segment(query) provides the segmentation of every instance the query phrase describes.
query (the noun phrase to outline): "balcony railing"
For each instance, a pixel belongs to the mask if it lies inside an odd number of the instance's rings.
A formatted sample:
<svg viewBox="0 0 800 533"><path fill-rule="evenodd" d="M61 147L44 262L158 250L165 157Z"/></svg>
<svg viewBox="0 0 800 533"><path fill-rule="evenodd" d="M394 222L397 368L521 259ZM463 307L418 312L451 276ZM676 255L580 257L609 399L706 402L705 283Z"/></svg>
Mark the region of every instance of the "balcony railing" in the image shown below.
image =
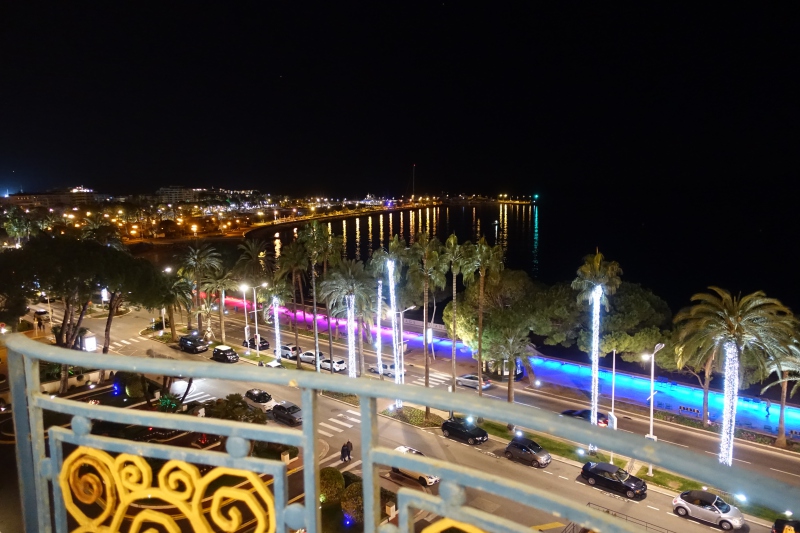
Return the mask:
<svg viewBox="0 0 800 533"><path fill-rule="evenodd" d="M754 479L743 472L719 464L714 457L625 433L605 431L540 410L438 390L367 379L351 379L322 373L286 371L253 371L252 367L129 357L107 356L61 349L15 335L7 340L24 523L27 532L117 531L124 520L129 531L145 531L147 525L158 524L166 531L180 531L172 517L159 511L159 505L127 512L148 497L179 509L194 531L236 531L248 520L254 531L271 533L302 529L310 533L320 532L317 419L316 407L319 390L357 394L360 402L365 532L410 533L414 530L412 509L432 512L444 518L428 527L427 533L454 527L469 531L530 533L529 526L465 505L465 486L494 494L604 532L640 532L640 527L538 487L444 461L398 453L379 444L376 399L391 398L497 420L580 442L585 442L707 482L736 494L745 489L752 502L789 509L796 503L792 488L769 478ZM41 393L38 368L41 361L119 371L297 386L301 391L303 418L302 430L156 412L131 410L77 402ZM93 419L227 436L226 452L197 450L90 434ZM380 524L378 465L428 472L442 478L438 496L403 488L398 491L399 526ZM284 462L248 457L251 441L277 442L301 448L305 503L287 503L287 468ZM50 427L45 440L43 410L70 415L71 427ZM253 485L252 492L231 487L208 488L222 475L241 477ZM144 458L167 461L156 473ZM239 502L237 509L223 508L223 500ZM272 476L266 484L259 474ZM202 474L195 465L206 465Z"/></svg>

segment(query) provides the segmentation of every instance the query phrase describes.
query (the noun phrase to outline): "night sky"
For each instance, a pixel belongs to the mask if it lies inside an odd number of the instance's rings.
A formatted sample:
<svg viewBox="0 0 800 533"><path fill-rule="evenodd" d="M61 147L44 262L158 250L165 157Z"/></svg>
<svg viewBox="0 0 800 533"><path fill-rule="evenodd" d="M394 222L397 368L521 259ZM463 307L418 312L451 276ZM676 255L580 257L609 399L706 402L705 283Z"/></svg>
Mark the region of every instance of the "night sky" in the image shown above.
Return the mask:
<svg viewBox="0 0 800 533"><path fill-rule="evenodd" d="M273 193L348 196L410 194L412 164L416 164L417 193L541 194L566 239L581 238L580 249L590 252L610 234L632 236L606 255L640 253L636 260L663 268L658 276L683 276L700 264L707 272L691 286L696 291L715 281L733 290L779 289L789 301L787 282L797 271L795 203L798 136L798 15L789 8L751 4L747 9L664 4L559 3L556 8L526 3L486 3L482 10L446 2L269 2L250 3L156 2L0 3L0 189L31 191L78 184L111 193L150 192L165 184L254 188Z"/></svg>

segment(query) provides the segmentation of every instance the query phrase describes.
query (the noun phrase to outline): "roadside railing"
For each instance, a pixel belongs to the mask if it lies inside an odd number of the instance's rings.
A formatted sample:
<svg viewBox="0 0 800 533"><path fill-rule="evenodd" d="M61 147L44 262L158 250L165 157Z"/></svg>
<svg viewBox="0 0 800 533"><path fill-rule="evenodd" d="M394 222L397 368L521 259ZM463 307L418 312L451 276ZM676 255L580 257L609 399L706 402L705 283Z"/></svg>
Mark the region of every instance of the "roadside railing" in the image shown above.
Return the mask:
<svg viewBox="0 0 800 533"><path fill-rule="evenodd" d="M739 493L745 491L751 501L789 509L795 502L793 488L764 476L756 479L736 469L719 465L715 459L674 446L619 432L606 431L538 409L434 389L310 372L254 372L252 366L113 356L67 350L32 341L21 334L7 339L15 432L17 438L17 455L24 525L28 533L41 532L145 530L155 523L167 531L235 531L243 528L266 533L305 529L309 533L321 532L317 400L321 390L358 395L359 400L365 533L412 533L415 511L426 511L442 517L425 531L431 533L453 527L470 531L530 533L529 526L468 505L465 488L515 501L606 532L616 533L641 531L640 525L522 481L513 480L466 466L422 456L401 453L381 445L378 433L377 399L400 399L416 405L427 405L446 411L463 412L598 446ZM150 411L127 410L105 405L91 405L43 393L39 379L40 361L152 375L178 376L298 387L304 419L300 429ZM90 434L95 420L217 435L227 440L223 451L182 448L161 443L133 442L119 438ZM378 466L428 472L441 478L439 496L401 487L396 495L399 526L380 523ZM249 457L252 442L277 443L300 448L305 501L288 502L287 464L281 461ZM53 426L45 430L43 417L46 411L67 415L72 422L66 427ZM232 476L243 479L249 488L220 486L220 478ZM162 511L165 506L179 510L171 515Z"/></svg>
<svg viewBox="0 0 800 533"><path fill-rule="evenodd" d="M642 520L604 507L590 502L586 505L591 508L623 520L630 523L635 524L646 531L650 531L656 533L676 533L671 530Z"/></svg>

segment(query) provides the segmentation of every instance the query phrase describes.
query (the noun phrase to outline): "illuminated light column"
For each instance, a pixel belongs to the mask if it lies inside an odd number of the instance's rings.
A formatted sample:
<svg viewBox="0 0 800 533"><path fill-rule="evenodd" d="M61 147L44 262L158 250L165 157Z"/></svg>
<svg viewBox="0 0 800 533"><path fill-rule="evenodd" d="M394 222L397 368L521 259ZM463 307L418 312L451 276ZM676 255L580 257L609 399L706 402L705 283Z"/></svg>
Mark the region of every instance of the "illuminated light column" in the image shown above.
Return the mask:
<svg viewBox="0 0 800 533"><path fill-rule="evenodd" d="M249 327L247 321L247 313L248 315L247 307L246 292L248 288L247 284L243 284L239 287L243 294L244 310L245 323L244 330L244 334L246 345L246 354L250 354L249 339Z"/></svg>
<svg viewBox="0 0 800 533"><path fill-rule="evenodd" d="M348 373L351 378L357 377L356 372L355 328L354 295L346 295L347 309L347 321L348 343L349 358L348 359Z"/></svg>
<svg viewBox="0 0 800 533"><path fill-rule="evenodd" d="M273 312L273 320L275 328L275 336L276 348L275 352L277 355L277 360L280 361L282 356L281 351L280 333L279 324L279 312L278 301L277 297L273 296L272 300Z"/></svg>
<svg viewBox="0 0 800 533"><path fill-rule="evenodd" d="M733 451L736 411L738 399L739 377L739 365L738 356L735 344L732 342L726 342L724 346L725 353L723 415L723 420L720 444L719 462L728 466L732 466L732 453Z"/></svg>
<svg viewBox="0 0 800 533"><path fill-rule="evenodd" d="M393 360L395 369L400 368L400 363L398 355L398 330L396 306L396 297L394 277L394 273L395 265L393 260L389 260L387 264L389 278L390 304L392 331ZM395 383L400 384L402 376L395 372ZM398 408L402 408L402 399L397 399L394 405Z"/></svg>
<svg viewBox="0 0 800 533"><path fill-rule="evenodd" d="M599 396L599 381L598 377L599 371L599 324L600 302L603 291L601 285L596 285L592 292L592 346L591 361L592 365L591 398L591 416L590 421L592 425L597 425L598 398Z"/></svg>
<svg viewBox="0 0 800 533"><path fill-rule="evenodd" d="M380 375L380 378L383 379L381 348L382 341L381 336L381 322L380 318L381 314L382 292L382 280L379 278L377 288L376 320L376 328L377 332L376 339L376 354L378 370Z"/></svg>

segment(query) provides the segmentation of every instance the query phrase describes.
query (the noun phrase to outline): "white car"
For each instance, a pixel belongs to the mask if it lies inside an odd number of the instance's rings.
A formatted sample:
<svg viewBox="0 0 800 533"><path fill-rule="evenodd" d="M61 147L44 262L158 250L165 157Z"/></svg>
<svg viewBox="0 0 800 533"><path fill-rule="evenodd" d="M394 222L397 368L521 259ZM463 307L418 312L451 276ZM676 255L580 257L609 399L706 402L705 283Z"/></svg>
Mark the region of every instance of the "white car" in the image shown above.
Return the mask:
<svg viewBox="0 0 800 533"><path fill-rule="evenodd" d="M265 391L258 389L249 389L244 396L244 400L247 404L260 410L265 413L269 412L277 403L270 394Z"/></svg>
<svg viewBox="0 0 800 533"><path fill-rule="evenodd" d="M479 378L477 374L467 374L456 377L456 381L457 385L467 387L478 389L479 383ZM483 383L482 389L485 390L491 386L491 380L484 378Z"/></svg>
<svg viewBox="0 0 800 533"><path fill-rule="evenodd" d="M389 377L394 377L398 372L395 371L395 364L388 364L382 363L382 373ZM379 372L379 367L376 363L375 365L369 365L369 371L378 374ZM403 369L402 373L403 375L407 372Z"/></svg>
<svg viewBox="0 0 800 533"><path fill-rule="evenodd" d="M284 344L286 345L281 345L280 350L276 349L274 351L275 356L285 357L291 359L295 359L302 349L293 344Z"/></svg>
<svg viewBox="0 0 800 533"><path fill-rule="evenodd" d="M300 360L305 363L312 364L316 364L316 359L322 360L326 359L326 355L322 352L317 352L317 358L314 357L314 351L304 351L300 356Z"/></svg>
<svg viewBox="0 0 800 533"><path fill-rule="evenodd" d="M333 361L333 371L338 372L346 370L347 366L344 360L338 359ZM325 359L320 362L320 369L322 369L330 371L331 367L331 359Z"/></svg>
<svg viewBox="0 0 800 533"><path fill-rule="evenodd" d="M440 482L440 478L436 476L428 475L403 468L392 467L392 472L399 473L418 480L421 485L428 486L436 484ZM415 449L405 446L400 446L394 449L396 451L407 454L411 454L424 457L424 454Z"/></svg>

